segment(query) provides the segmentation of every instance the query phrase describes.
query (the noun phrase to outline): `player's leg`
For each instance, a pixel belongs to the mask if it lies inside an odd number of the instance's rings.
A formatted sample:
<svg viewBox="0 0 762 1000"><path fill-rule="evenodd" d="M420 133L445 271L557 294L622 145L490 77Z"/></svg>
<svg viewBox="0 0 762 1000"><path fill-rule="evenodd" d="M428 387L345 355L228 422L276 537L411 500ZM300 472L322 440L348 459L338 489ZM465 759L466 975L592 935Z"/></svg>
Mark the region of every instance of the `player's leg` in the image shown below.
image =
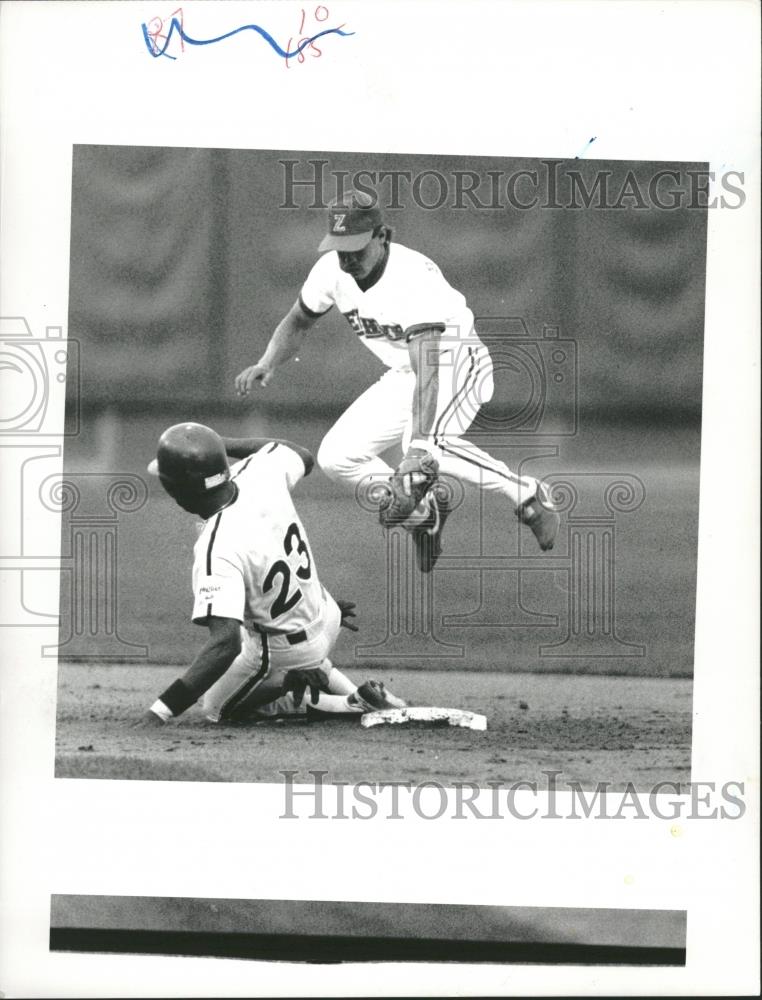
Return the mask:
<svg viewBox="0 0 762 1000"><path fill-rule="evenodd" d="M202 701L203 712L210 721L218 722L235 717L238 708L254 691L266 688L272 672L272 668L267 637L251 633L241 627L241 651L225 673L205 694Z"/></svg>
<svg viewBox="0 0 762 1000"><path fill-rule="evenodd" d="M284 680L288 670L298 666L308 667L324 665L330 681L339 690L343 689L346 678L340 674L333 678L334 669L328 657L338 637L341 620L341 610L326 590L320 617L303 633L304 638L295 643L286 636L269 635L261 632L250 633L242 628L242 650L227 672L207 693L204 700L205 713L213 721L241 721L246 719L283 714L304 714L304 704L297 706L290 694L284 692ZM344 694L335 694L338 699Z"/></svg>
<svg viewBox="0 0 762 1000"><path fill-rule="evenodd" d="M487 348L477 339L470 339L451 344L445 340L440 348L439 385L436 416L433 428L434 443L442 452L438 455L440 472L470 483L488 491L501 493L517 507L536 493L538 481L532 477L518 475L505 464L461 437L473 423L482 405L490 401L494 391L492 362Z"/></svg>
<svg viewBox="0 0 762 1000"><path fill-rule="evenodd" d="M437 448L440 475L455 477L490 492L501 494L512 503L521 521L531 527L542 549L551 548L558 530L559 518L553 509L546 488L535 477L518 475L505 464L462 437L474 421L482 405L492 398L494 388L492 362L487 348L476 337L454 343L444 340L440 347L439 382L436 417L433 429L433 441ZM439 511L433 510L431 515L446 516L447 509L445 504ZM403 437L404 448L411 433L408 426Z"/></svg>
<svg viewBox="0 0 762 1000"><path fill-rule="evenodd" d="M382 452L400 442L409 417L415 383L413 372L390 369L352 404L329 430L320 445L317 456L317 462L329 478L354 486L361 484L369 485L376 479L387 481L394 471L380 456Z"/></svg>
<svg viewBox="0 0 762 1000"><path fill-rule="evenodd" d="M340 717L355 717L370 711L406 707L407 703L387 690L382 682L369 680L362 683L359 687L352 685L352 691L347 694L334 694L318 691L314 696L308 691L297 706L293 693L289 692L266 704L253 707L244 717L252 720L279 717L305 715L312 719L336 719Z"/></svg>
<svg viewBox="0 0 762 1000"><path fill-rule="evenodd" d="M331 694L346 695L354 693L358 686L330 662L327 658L325 662L328 672L328 692Z"/></svg>
<svg viewBox="0 0 762 1000"><path fill-rule="evenodd" d="M287 667L275 667L268 680L250 689L248 693L233 704L229 704L222 718L230 721L259 720L276 717L309 715L313 718L328 718L340 716L354 716L373 710L404 707L406 703L387 690L382 682L366 681L358 687L333 666L328 658L320 663L302 664L309 667L320 666L328 676L328 691L306 691L297 705L294 694L290 691L283 693L283 680Z"/></svg>
<svg viewBox="0 0 762 1000"><path fill-rule="evenodd" d="M253 700L241 708L243 718L260 719L288 716L306 716L309 707L321 712L335 714L357 714L359 707L351 706L348 700L350 694L354 694L356 687L352 684L352 691L344 694L317 691L314 695L308 690L297 706L293 692L280 693L273 699L263 703ZM324 664L317 664L331 673L330 661L325 661Z"/></svg>
<svg viewBox="0 0 762 1000"><path fill-rule="evenodd" d="M271 670L267 680L250 691L234 708L237 720L270 718L280 716L305 715L308 705L323 712L338 713L350 713L359 711L358 706L348 701L348 697L355 694L357 686L331 663L330 658L315 659L315 650L329 646L329 642L321 637L321 641L299 651L298 658L291 649L282 651L271 642ZM308 667L320 667L327 677L327 692L315 691L314 695L308 690L298 704L290 691L283 693L284 681L287 671L299 666Z"/></svg>
<svg viewBox="0 0 762 1000"><path fill-rule="evenodd" d="M226 690L226 697L215 720L237 721L263 719L281 716L304 715L309 707L317 716L356 715L375 707L402 707L405 703L385 690L383 684L368 682L359 688L333 665L329 657L339 635L342 611L326 590L325 598L319 619L305 630L305 638L296 644L284 636L254 636L249 648L248 665L249 681L243 680L244 666ZM284 692L284 681L288 672L297 667L321 667L327 678L327 691L306 692L298 705L292 692ZM259 663L261 668L253 675L252 668Z"/></svg>
<svg viewBox="0 0 762 1000"><path fill-rule="evenodd" d="M344 675L334 669L327 658L338 637L341 621L341 610L326 590L319 620L310 629L303 643L292 644L284 637L269 636L264 633L241 628L241 651L226 672L205 694L202 703L203 710L208 719L213 722L240 720L274 702L282 695L285 672L293 666L319 664L324 660L328 665L332 688L340 695L355 688Z"/></svg>

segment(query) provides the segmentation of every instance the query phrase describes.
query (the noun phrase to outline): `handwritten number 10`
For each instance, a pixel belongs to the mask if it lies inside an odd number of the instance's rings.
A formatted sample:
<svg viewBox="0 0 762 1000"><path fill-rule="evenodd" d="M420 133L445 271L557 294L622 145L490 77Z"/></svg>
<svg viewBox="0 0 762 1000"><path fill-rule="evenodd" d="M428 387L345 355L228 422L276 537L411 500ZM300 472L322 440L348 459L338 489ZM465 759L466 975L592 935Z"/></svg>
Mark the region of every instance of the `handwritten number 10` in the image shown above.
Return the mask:
<svg viewBox="0 0 762 1000"><path fill-rule="evenodd" d="M315 20L322 23L327 20L329 13L328 8L323 5L318 5L315 9L314 14ZM301 11L302 16L299 31L299 35L303 34L306 15L304 8Z"/></svg>
<svg viewBox="0 0 762 1000"><path fill-rule="evenodd" d="M307 15L305 9L301 8L301 20L299 30L299 38L297 42L298 53L297 57L299 64L304 63L305 59L304 49L309 48L311 49L313 58L318 58L322 55L322 51L311 41L303 49L298 47L309 40L309 36L304 36L304 28ZM320 4L315 7L313 14L314 19L319 23L325 22L329 16L329 9L325 6ZM292 52L292 46L293 36L288 41L288 51ZM289 59L288 56L285 60L286 68L289 68Z"/></svg>

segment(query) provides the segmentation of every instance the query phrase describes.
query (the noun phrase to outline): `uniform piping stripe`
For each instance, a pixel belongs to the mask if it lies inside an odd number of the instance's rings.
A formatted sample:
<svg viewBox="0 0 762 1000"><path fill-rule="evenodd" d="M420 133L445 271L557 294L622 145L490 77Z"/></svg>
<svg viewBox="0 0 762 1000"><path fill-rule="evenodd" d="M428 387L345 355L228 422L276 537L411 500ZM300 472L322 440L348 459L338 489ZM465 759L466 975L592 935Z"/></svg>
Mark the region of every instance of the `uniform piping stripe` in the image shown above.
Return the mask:
<svg viewBox="0 0 762 1000"><path fill-rule="evenodd" d="M260 667L256 673L245 680L241 686L222 704L220 711L220 718L228 717L253 691L256 686L268 675L270 664L269 645L267 636L264 632L259 632L262 648Z"/></svg>
<svg viewBox="0 0 762 1000"><path fill-rule="evenodd" d="M217 531L223 511L220 511L216 516L215 524L212 530L207 550L206 561L206 574L207 576L211 575L211 566L212 552Z"/></svg>
<svg viewBox="0 0 762 1000"><path fill-rule="evenodd" d="M231 481L236 479L248 466L252 459L253 455L250 455L239 469L236 470L235 474L231 477Z"/></svg>
<svg viewBox="0 0 762 1000"><path fill-rule="evenodd" d="M439 445L439 438L444 433L442 429L445 423L449 420L451 415L470 389L471 380L474 375L474 371L476 363L476 355L473 348L469 347L470 367L465 379L460 388L451 399L443 412L437 420L435 424L434 433L434 440L435 444Z"/></svg>
<svg viewBox="0 0 762 1000"><path fill-rule="evenodd" d="M455 450L449 442L441 446L441 450L482 469L493 473L516 484L528 486L530 482L516 475L506 468L507 472L503 471L496 466L493 466L465 454L462 454Z"/></svg>

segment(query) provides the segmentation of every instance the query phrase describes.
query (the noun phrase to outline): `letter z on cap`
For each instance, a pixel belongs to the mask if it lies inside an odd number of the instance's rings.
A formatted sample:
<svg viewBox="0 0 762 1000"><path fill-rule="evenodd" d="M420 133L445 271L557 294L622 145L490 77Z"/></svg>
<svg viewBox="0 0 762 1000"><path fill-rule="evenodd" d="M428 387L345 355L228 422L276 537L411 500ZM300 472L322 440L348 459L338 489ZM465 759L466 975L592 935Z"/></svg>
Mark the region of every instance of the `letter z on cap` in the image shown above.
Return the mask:
<svg viewBox="0 0 762 1000"><path fill-rule="evenodd" d="M319 252L332 251L351 252L361 250L368 244L376 227L382 224L382 216L376 200L363 192L351 192L340 202L330 206L328 212L328 232L319 245Z"/></svg>

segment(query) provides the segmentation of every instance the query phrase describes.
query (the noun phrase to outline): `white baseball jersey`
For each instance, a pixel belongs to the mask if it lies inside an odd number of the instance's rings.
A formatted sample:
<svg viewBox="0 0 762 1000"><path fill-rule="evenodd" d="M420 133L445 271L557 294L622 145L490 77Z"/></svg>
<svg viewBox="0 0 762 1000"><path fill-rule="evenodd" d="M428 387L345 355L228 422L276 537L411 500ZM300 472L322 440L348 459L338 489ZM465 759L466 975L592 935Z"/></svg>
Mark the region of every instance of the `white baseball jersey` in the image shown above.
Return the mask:
<svg viewBox="0 0 762 1000"><path fill-rule="evenodd" d="M192 620L203 625L208 616L236 619L247 628L272 633L289 633L303 629L318 618L324 601L323 588L318 578L304 528L291 499L290 491L306 472L302 460L292 449L282 445L271 444L231 467L231 479L239 487L235 501L207 520L194 548L193 582L194 602Z"/></svg>
<svg viewBox="0 0 762 1000"><path fill-rule="evenodd" d="M363 343L390 368L410 369L410 360L405 336L412 326L440 324L447 328L447 335L465 338L473 335L474 316L466 304L465 297L448 283L435 263L422 254L403 245L391 242L385 269L376 283L366 291L361 290L352 276L341 270L338 253L333 251L324 254L314 265L301 290L301 302L311 314L321 315L335 305L346 318Z"/></svg>

